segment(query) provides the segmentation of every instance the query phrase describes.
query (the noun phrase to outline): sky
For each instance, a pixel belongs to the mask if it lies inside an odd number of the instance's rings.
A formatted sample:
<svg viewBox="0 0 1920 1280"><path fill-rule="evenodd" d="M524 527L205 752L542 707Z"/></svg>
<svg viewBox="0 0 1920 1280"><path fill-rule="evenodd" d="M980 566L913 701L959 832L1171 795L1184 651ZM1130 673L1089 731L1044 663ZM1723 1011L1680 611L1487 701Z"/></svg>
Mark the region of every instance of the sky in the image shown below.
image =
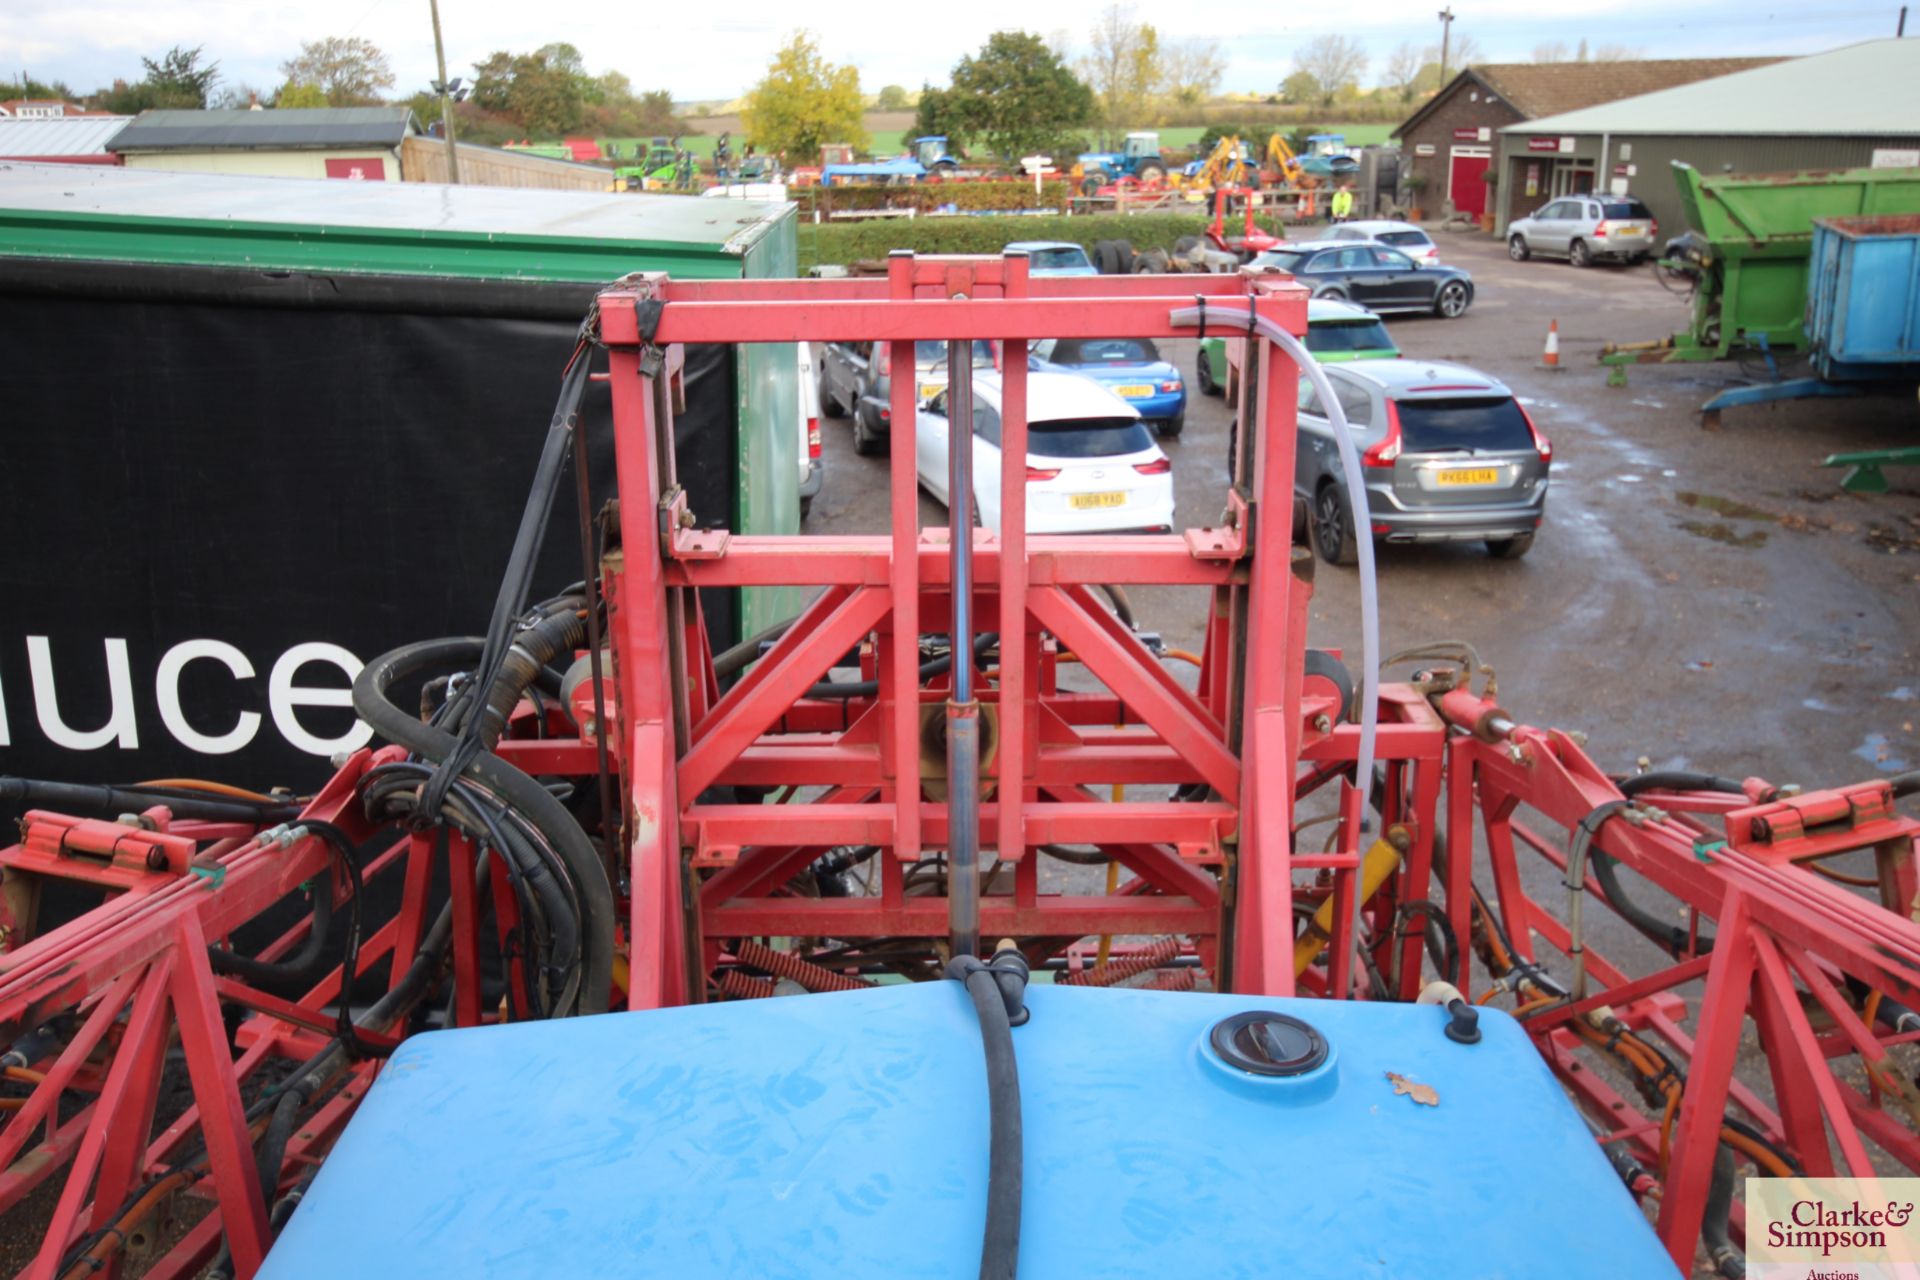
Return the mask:
<svg viewBox="0 0 1920 1280"><path fill-rule="evenodd" d="M857 65L868 93L888 84L944 83L953 61L1000 29L1028 29L1078 47L1108 0L1054 0L1042 10L1026 0L973 0L958 10L858 0L801 7L784 0L735 0L711 6L577 0L551 7L519 0L440 0L450 75L471 75L471 64L498 49L527 50L561 39L579 47L590 71L622 70L639 89L666 88L679 101L732 99L750 88L785 35L800 25L815 31L830 59ZM173 45L201 45L220 66L223 84L270 88L282 80L278 68L304 41L335 34L367 37L390 55L400 95L425 87L435 74L428 0L194 0L54 0L0 4L0 72L65 81L78 92L141 76L140 56L156 57ZM1452 0L1456 35L1472 35L1489 61L1527 61L1536 45L1549 42L1637 45L1649 58L1811 53L1894 33L1899 5L1868 8L1854 0L1769 4L1724 0ZM1224 91L1270 91L1287 76L1295 49L1330 29L1361 39L1372 58L1365 82L1375 83L1388 55L1399 42L1438 43L1437 0L1370 0L1329 25L1330 5L1290 5L1268 0L1208 0L1203 4L1139 0L1133 12L1168 37L1215 38L1228 56Z"/></svg>

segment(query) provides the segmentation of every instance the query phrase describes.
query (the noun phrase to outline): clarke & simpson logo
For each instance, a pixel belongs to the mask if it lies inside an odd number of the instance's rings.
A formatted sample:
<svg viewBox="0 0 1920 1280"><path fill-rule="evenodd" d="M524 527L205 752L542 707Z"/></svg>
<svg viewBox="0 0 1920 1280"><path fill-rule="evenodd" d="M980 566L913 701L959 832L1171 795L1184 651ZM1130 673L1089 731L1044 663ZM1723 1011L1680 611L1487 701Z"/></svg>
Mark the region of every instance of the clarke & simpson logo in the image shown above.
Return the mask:
<svg viewBox="0 0 1920 1280"><path fill-rule="evenodd" d="M1747 1275L1752 1280L1920 1280L1920 1179L1796 1178L1777 1179L1750 1178L1746 1184Z"/></svg>

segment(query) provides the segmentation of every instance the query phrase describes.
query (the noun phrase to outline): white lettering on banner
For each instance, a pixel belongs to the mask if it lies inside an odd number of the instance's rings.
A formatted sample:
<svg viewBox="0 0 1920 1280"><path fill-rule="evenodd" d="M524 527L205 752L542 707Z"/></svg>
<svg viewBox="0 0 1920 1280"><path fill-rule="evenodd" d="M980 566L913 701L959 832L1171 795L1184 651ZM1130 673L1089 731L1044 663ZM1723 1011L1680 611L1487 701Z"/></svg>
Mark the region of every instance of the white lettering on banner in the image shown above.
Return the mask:
<svg viewBox="0 0 1920 1280"><path fill-rule="evenodd" d="M179 676L185 665L197 659L221 661L237 679L251 678L255 673L252 664L240 650L228 643L214 640L190 640L175 646L161 658L156 676L156 699L161 719L169 731L184 745L198 752L215 755L228 754L241 749L253 740L261 719L257 712L245 711L239 715L235 729L216 736L202 735L190 725L182 711L179 698Z"/></svg>
<svg viewBox="0 0 1920 1280"><path fill-rule="evenodd" d="M99 749L116 740L122 749L137 749L138 741L132 685L126 640L108 638L105 643L111 711L107 723L95 731L76 731L66 726L59 713L48 637L28 636L27 641L32 686L39 724L46 737L57 745L71 750L88 751Z"/></svg>
<svg viewBox="0 0 1920 1280"><path fill-rule="evenodd" d="M353 653L333 643L309 642L293 645L273 663L267 680L267 712L231 709L239 699L219 698L211 715L234 718L230 730L209 734L194 727L208 718L206 710L191 716L182 699L181 680L189 665L201 659L220 663L239 682L256 677L256 665L239 647L222 640L193 638L164 651L154 669L154 698L160 721L171 737L193 752L220 756L243 750L257 741L263 720L269 719L288 743L303 752L324 757L363 746L373 738L371 727L357 720L338 737L322 737L303 724L298 713L303 707L351 707L351 683L364 666ZM95 729L74 729L64 720L60 708L54 656L48 636L26 636L33 714L47 742L70 751L96 751L116 744L122 750L140 749L133 666L126 638L103 638L110 707L106 723ZM308 664L327 664L344 674L348 686L296 683ZM70 686L77 680L92 688L101 684L96 670L79 672L70 653L63 668ZM5 687L0 685L0 748L13 746Z"/></svg>
<svg viewBox="0 0 1920 1280"><path fill-rule="evenodd" d="M337 752L356 750L372 739L372 728L357 719L347 734L331 739L317 737L304 729L293 712L296 706L352 706L351 688L294 687L293 678L301 667L311 662L329 662L344 670L350 685L362 668L361 662L343 647L323 642L297 644L278 659L269 676L269 710L278 729L296 749L327 757Z"/></svg>

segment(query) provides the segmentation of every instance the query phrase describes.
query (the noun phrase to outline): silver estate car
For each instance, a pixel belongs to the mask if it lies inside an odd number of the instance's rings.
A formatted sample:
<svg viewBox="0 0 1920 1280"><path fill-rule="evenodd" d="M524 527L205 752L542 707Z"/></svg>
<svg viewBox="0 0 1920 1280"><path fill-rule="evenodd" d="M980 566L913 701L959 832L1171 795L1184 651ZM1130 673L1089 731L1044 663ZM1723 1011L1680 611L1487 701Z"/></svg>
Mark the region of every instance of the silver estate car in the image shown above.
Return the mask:
<svg viewBox="0 0 1920 1280"><path fill-rule="evenodd" d="M1544 515L1552 448L1507 386L1464 366L1394 358L1325 367L1362 455L1370 535L1388 542L1482 541L1497 559L1524 556ZM1328 416L1310 379L1300 379L1296 486L1310 513L1313 536L1323 559L1349 565L1357 558L1356 534L1350 526L1342 468Z"/></svg>
<svg viewBox="0 0 1920 1280"><path fill-rule="evenodd" d="M1534 254L1566 258L1575 266L1586 267L1603 258L1636 263L1644 260L1655 251L1658 223L1646 205L1634 196L1581 195L1554 200L1530 216L1513 221L1508 228L1508 255L1515 261L1524 261Z"/></svg>

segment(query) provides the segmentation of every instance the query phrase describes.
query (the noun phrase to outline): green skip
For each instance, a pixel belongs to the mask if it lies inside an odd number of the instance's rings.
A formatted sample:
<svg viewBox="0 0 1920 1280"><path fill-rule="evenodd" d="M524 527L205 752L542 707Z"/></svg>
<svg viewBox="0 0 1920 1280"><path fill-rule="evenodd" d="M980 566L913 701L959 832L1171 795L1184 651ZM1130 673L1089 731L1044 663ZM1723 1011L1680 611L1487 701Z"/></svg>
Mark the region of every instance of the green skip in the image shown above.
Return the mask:
<svg viewBox="0 0 1920 1280"><path fill-rule="evenodd" d="M1822 464L1826 468L1843 467L1851 468L1841 481L1841 487L1847 491L1857 493L1886 493L1890 486L1881 468L1889 466L1920 466L1920 446L1883 450L1836 454L1827 457Z"/></svg>

